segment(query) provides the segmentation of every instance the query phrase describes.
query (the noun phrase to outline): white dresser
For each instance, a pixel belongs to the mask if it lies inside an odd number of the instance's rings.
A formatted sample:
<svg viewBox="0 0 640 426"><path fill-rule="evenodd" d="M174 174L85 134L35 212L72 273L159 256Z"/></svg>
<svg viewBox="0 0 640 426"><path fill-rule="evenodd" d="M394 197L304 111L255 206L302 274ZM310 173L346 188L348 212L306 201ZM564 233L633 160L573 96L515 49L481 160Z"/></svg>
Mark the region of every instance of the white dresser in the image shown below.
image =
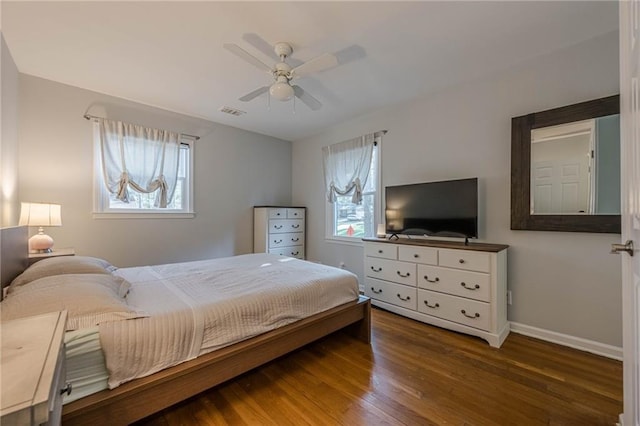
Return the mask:
<svg viewBox="0 0 640 426"><path fill-rule="evenodd" d="M493 347L500 347L511 329L507 319L507 245L472 243L468 244L444 241L402 239L391 241L384 239L365 239L365 294L372 299L372 304L404 316L430 324L483 338Z"/></svg>
<svg viewBox="0 0 640 426"><path fill-rule="evenodd" d="M67 316L66 311L62 311L3 322L0 325L2 329L1 378L1 390L2 398L0 412L0 423L4 425L59 425L61 421L62 403L62 394L71 392L71 386L65 383L66 378L64 345L63 341Z"/></svg>
<svg viewBox="0 0 640 426"><path fill-rule="evenodd" d="M287 207L259 206L254 208L254 253L265 253L265 252L303 259L305 259L305 224L306 208L302 207Z"/></svg>

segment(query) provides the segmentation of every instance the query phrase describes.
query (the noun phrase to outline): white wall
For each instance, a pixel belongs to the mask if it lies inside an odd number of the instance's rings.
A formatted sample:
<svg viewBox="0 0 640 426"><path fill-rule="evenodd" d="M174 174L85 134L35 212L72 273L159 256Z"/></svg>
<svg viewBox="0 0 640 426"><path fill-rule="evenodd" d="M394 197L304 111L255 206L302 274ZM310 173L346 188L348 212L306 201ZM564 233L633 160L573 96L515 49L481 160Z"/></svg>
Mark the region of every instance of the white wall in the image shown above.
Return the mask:
<svg viewBox="0 0 640 426"><path fill-rule="evenodd" d="M363 248L325 241L325 208L320 147L384 128L389 131L382 143L382 185L390 185L478 176L480 182L479 231L481 241L509 244L508 259L508 287L513 293L513 305L509 307L509 319L516 322L621 347L621 278L619 257L609 254L610 244L620 240L619 235L605 234L510 231L510 158L511 118L517 116L618 93L618 34L612 33L540 58L500 74L449 89L430 97L349 120L314 137L293 142L293 203L308 206L308 257L336 267L340 262L363 278Z"/></svg>
<svg viewBox="0 0 640 426"><path fill-rule="evenodd" d="M57 247L74 247L79 254L102 257L119 266L165 263L247 253L252 251L253 205L289 203L291 194L291 143L270 137L195 118L182 115L27 75L21 74L19 96L19 188L21 201L38 201L61 203L63 226L59 228L48 228L47 233L53 237ZM82 117L90 106L90 114L202 136L195 144L195 219L92 219L93 150L92 123Z"/></svg>
<svg viewBox="0 0 640 426"><path fill-rule="evenodd" d="M19 209L18 194L18 75L17 68L5 41L4 37L0 32L1 76L1 101L0 108L1 112L0 167L0 184L1 188L0 201L0 227L15 226L18 222Z"/></svg>

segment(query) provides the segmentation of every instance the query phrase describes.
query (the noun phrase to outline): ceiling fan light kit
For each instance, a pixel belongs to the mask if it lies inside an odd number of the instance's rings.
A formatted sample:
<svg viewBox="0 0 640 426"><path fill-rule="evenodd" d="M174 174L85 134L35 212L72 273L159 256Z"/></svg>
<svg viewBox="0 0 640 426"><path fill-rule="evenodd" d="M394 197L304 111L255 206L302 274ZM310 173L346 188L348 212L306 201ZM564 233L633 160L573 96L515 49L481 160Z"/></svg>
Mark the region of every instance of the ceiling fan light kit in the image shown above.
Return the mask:
<svg viewBox="0 0 640 426"><path fill-rule="evenodd" d="M279 42L273 46L275 54L280 58L280 62L275 64L273 69L235 44L223 44L227 50L264 71L270 73L275 81L269 86L263 86L238 99L243 102L247 102L266 92L275 99L284 102L298 98L312 110L319 110L322 105L318 100L299 86L291 84L291 80L334 67L338 65L338 61L335 55L326 53L293 68L285 61L294 51L289 43Z"/></svg>
<svg viewBox="0 0 640 426"><path fill-rule="evenodd" d="M270 86L269 90L269 94L274 98L280 101L289 101L294 95L294 90L292 86L287 81L286 77L278 77L278 81Z"/></svg>

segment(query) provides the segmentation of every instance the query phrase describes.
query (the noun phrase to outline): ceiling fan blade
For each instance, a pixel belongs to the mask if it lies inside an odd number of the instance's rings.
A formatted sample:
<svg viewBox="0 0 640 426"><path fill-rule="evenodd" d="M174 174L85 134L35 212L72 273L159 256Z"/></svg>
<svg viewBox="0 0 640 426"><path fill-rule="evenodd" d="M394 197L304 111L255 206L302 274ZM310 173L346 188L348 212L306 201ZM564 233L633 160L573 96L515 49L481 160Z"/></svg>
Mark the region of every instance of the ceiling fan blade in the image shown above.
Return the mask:
<svg viewBox="0 0 640 426"><path fill-rule="evenodd" d="M319 56L306 62L299 66L292 69L291 73L293 77L302 77L309 74L325 70L334 67L338 65L338 61L335 55L328 53Z"/></svg>
<svg viewBox="0 0 640 426"><path fill-rule="evenodd" d="M264 86L251 92L239 98L240 101L247 102L257 97L262 94L267 92L269 90L269 86Z"/></svg>
<svg viewBox="0 0 640 426"><path fill-rule="evenodd" d="M246 42L250 44L258 50L275 61L279 62L280 58L275 54L274 47L257 34L253 33L245 33L242 37Z"/></svg>
<svg viewBox="0 0 640 426"><path fill-rule="evenodd" d="M293 85L294 92L296 97L298 98L313 111L319 110L323 106L318 100L303 89L299 86Z"/></svg>
<svg viewBox="0 0 640 426"><path fill-rule="evenodd" d="M271 73L272 71L271 67L265 64L257 58L247 52L235 44L224 44L223 47L246 61L252 64L258 68L264 71Z"/></svg>

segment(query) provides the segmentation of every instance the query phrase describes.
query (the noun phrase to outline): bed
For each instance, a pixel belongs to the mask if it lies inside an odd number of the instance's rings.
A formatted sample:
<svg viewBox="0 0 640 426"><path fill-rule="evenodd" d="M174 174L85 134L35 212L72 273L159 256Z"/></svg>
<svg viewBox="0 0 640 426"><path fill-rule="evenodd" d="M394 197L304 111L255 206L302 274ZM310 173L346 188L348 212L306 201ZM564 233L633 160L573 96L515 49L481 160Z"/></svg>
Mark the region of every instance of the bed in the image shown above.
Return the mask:
<svg viewBox="0 0 640 426"><path fill-rule="evenodd" d="M114 291L123 293L135 310L124 317L99 323L100 340L103 344L111 389L100 391L64 405L63 424L128 424L183 400L340 329L345 329L360 340L370 342L370 304L368 299L358 295L355 277L338 269L280 256L265 254L254 254L214 260L118 269L103 279L120 279L123 284ZM2 229L2 271L20 272L26 263L26 231L20 228ZM87 324L77 325L73 343L94 342L96 331ZM131 341L145 340L152 349L150 359L140 358L138 349L128 349ZM25 290L26 286L9 293L4 305L11 306L8 301L37 296ZM174 299L182 308L179 315L165 310L169 299ZM267 309L260 322L256 320L247 305ZM214 297L204 292L203 280L215 287ZM170 336L150 338L150 327ZM168 352L170 356L166 364L163 357L154 358L154 352ZM176 323L180 332L166 331L169 323ZM67 274L64 285L72 287L73 277ZM244 308L233 305L234 300L245 300ZM2 275L2 288L8 284L9 276ZM113 342L121 344L115 353L110 349ZM118 363L124 363L124 373L113 366ZM215 309L210 309L210 299L215 299ZM85 287L76 287L73 291L81 293ZM286 305L296 308L287 312ZM295 311L304 304L306 309ZM224 326L223 320L231 320Z"/></svg>

